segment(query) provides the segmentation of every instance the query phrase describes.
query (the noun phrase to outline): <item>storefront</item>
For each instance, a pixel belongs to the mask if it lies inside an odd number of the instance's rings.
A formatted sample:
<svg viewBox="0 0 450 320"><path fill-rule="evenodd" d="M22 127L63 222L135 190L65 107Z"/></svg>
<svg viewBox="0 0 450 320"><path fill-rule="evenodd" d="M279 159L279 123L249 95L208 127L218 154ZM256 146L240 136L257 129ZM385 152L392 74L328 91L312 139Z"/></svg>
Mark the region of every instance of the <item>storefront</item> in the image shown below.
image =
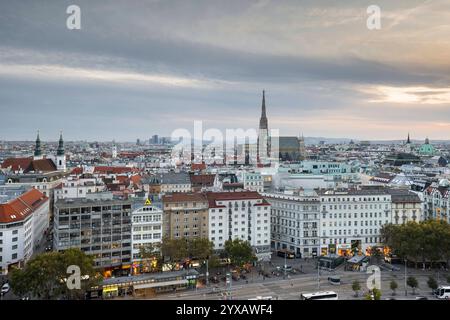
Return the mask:
<svg viewBox="0 0 450 320"><path fill-rule="evenodd" d="M168 272L152 273L122 277L110 278L103 280L102 286L94 287L89 290L94 293L101 292L102 298L112 298L120 296L132 295L136 297L151 297L164 292L175 292L181 290L191 289L196 288L199 274L195 269L190 269L188 270L174 271Z"/></svg>
<svg viewBox="0 0 450 320"><path fill-rule="evenodd" d="M340 244L342 245L338 245L338 255L340 256L347 257L352 255L351 246L350 244Z"/></svg>

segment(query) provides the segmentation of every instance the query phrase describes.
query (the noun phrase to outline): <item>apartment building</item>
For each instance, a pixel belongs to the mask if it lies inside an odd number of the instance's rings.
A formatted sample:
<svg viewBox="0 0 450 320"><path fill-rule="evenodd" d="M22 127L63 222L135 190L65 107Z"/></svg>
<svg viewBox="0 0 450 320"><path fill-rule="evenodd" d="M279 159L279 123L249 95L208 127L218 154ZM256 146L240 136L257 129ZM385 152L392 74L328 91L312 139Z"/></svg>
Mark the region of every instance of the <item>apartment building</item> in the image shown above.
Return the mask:
<svg viewBox="0 0 450 320"><path fill-rule="evenodd" d="M240 192L207 192L206 195L209 205L209 239L213 242L215 250L223 250L226 240L241 239L245 241L249 241L259 259L266 259L270 258L270 213L271 205L258 192L250 191L244 191Z"/></svg>
<svg viewBox="0 0 450 320"><path fill-rule="evenodd" d="M450 224L450 186L447 180L443 180L438 183L434 183L424 190L423 194L424 196L424 206L423 219L431 219L442 220L446 221Z"/></svg>
<svg viewBox="0 0 450 320"><path fill-rule="evenodd" d="M131 237L132 231L131 208L132 204L131 200L124 200L114 199L112 194L106 195L101 193L97 199L95 193L89 197L84 198L66 199L62 199L55 202L54 219L54 249L58 251L62 251L69 248L79 248L86 253L94 256L94 267L103 269L107 274L112 273L119 275L125 273L127 269L131 268Z"/></svg>
<svg viewBox="0 0 450 320"><path fill-rule="evenodd" d="M422 202L418 194L406 189L388 189L389 194L391 195L392 221L390 221L394 224L403 224L409 222L419 222L423 220Z"/></svg>
<svg viewBox="0 0 450 320"><path fill-rule="evenodd" d="M340 255L349 255L358 252L365 254L368 253L371 247L381 245L380 230L383 225L392 222L391 196L386 189L370 190L356 190L352 189L338 190L321 190L317 191L320 198L320 230L319 234L321 245L321 254L336 253Z"/></svg>
<svg viewBox="0 0 450 320"><path fill-rule="evenodd" d="M188 238L208 238L208 201L206 197L203 193L197 193L187 192L185 193L177 193L167 194L162 197L163 207L163 236L171 239Z"/></svg>
<svg viewBox="0 0 450 320"><path fill-rule="evenodd" d="M320 199L317 194L305 195L298 194L298 195L282 193L263 193L262 195L271 205L271 248L274 250L287 249L295 253L297 257L314 257L318 255L320 246L318 236L319 230L320 208Z"/></svg>
<svg viewBox="0 0 450 320"><path fill-rule="evenodd" d="M0 274L7 274L10 269L16 266L20 267L32 256L35 246L42 238L49 224L49 199L42 193L36 189L32 189L6 203L0 204Z"/></svg>
<svg viewBox="0 0 450 320"><path fill-rule="evenodd" d="M132 257L133 263L141 261L140 252L140 247L148 245L156 245L161 243L162 237L163 211L159 208L155 206L138 204L133 204L132 219Z"/></svg>

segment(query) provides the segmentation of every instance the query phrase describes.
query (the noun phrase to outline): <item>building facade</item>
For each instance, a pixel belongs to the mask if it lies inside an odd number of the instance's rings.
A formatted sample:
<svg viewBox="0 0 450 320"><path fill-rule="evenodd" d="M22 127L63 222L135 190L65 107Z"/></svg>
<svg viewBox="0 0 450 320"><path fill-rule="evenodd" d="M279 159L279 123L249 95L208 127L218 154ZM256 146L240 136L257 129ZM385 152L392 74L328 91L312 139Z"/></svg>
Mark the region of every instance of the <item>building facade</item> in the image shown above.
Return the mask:
<svg viewBox="0 0 450 320"><path fill-rule="evenodd" d="M25 262L31 258L35 247L42 238L49 225L49 199L43 194L35 189L31 189L18 197L6 203L0 204L0 274L7 274L11 267L16 266L21 267Z"/></svg>
<svg viewBox="0 0 450 320"><path fill-rule="evenodd" d="M287 249L295 253L297 257L314 257L318 255L320 246L318 236L319 230L320 200L317 195L291 195L280 193L264 193L263 196L271 205L271 248L274 250Z"/></svg>
<svg viewBox="0 0 450 320"><path fill-rule="evenodd" d="M55 202L54 219L54 249L58 251L62 251L69 248L80 248L84 253L94 256L94 267L110 272L115 271L118 275L131 268L131 237L132 231L131 210L132 200L121 200L113 199L112 194L108 198L96 199L95 197L89 198L63 199Z"/></svg>
<svg viewBox="0 0 450 320"><path fill-rule="evenodd" d="M422 213L422 202L419 196L415 193L411 191L403 189L387 189L391 196L392 207L392 224L403 224L409 222L419 222L423 220Z"/></svg>
<svg viewBox="0 0 450 320"><path fill-rule="evenodd" d="M271 206L259 193L252 191L245 191L241 192L210 192L206 193L209 204L209 239L213 242L215 250L223 250L227 240L240 239L249 242L254 249L259 260L270 259L270 210Z"/></svg>
<svg viewBox="0 0 450 320"><path fill-rule="evenodd" d="M335 253L340 255L365 254L370 252L371 247L381 245L380 230L383 225L391 222L392 218L391 195L385 190L357 190L348 189L340 191L332 190L319 190L320 202L320 231L319 235L321 244L321 255Z"/></svg>
<svg viewBox="0 0 450 320"><path fill-rule="evenodd" d="M158 207L150 205L140 205L132 210L132 257L133 263L141 261L140 250L142 246L152 245L155 246L161 243L162 239L162 233L163 211Z"/></svg>
<svg viewBox="0 0 450 320"><path fill-rule="evenodd" d="M163 204L163 236L171 239L190 238L208 238L208 201L204 194L200 193L171 193L163 196L162 200Z"/></svg>

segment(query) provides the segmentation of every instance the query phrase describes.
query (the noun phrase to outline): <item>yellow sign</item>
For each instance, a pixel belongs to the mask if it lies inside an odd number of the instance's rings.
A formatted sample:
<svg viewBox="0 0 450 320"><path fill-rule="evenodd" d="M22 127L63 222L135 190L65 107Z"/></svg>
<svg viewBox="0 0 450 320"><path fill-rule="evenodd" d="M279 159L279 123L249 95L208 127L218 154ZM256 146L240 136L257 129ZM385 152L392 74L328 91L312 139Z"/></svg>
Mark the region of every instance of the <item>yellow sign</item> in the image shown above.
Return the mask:
<svg viewBox="0 0 450 320"><path fill-rule="evenodd" d="M118 287L116 286L110 286L112 287L107 287L103 288L103 293L106 293L118 291Z"/></svg>
<svg viewBox="0 0 450 320"><path fill-rule="evenodd" d="M149 199L147 199L145 203L145 205L151 205L151 200Z"/></svg>

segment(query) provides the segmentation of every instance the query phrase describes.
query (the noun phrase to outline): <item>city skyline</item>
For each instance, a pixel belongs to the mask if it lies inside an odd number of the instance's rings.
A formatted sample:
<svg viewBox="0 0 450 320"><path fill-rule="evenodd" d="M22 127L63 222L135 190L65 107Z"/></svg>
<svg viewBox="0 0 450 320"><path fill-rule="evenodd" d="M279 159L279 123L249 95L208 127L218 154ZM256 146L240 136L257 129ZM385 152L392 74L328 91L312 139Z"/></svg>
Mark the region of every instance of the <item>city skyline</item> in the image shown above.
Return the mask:
<svg viewBox="0 0 450 320"><path fill-rule="evenodd" d="M68 3L0 3L0 110L5 123L0 129L0 140L33 140L38 129L46 139L57 139L59 130L63 129L66 140L134 141L138 138L148 138L155 133L168 137L177 127L192 130L194 121L203 121L205 128L216 128L224 132L226 128L258 128L261 92L265 88L269 129L279 129L282 136L343 138L361 140L403 140L410 131L414 140L445 140L450 127L450 95L448 22L450 5L444 1L376 1L381 10L381 30L369 30L366 25L368 7L372 1L350 1L338 5L327 0L318 4L311 1L265 1L232 1L227 3L199 1L160 1L134 2L131 8L126 1L114 1L114 5L77 1L81 11L81 30L68 30L66 24Z"/></svg>

